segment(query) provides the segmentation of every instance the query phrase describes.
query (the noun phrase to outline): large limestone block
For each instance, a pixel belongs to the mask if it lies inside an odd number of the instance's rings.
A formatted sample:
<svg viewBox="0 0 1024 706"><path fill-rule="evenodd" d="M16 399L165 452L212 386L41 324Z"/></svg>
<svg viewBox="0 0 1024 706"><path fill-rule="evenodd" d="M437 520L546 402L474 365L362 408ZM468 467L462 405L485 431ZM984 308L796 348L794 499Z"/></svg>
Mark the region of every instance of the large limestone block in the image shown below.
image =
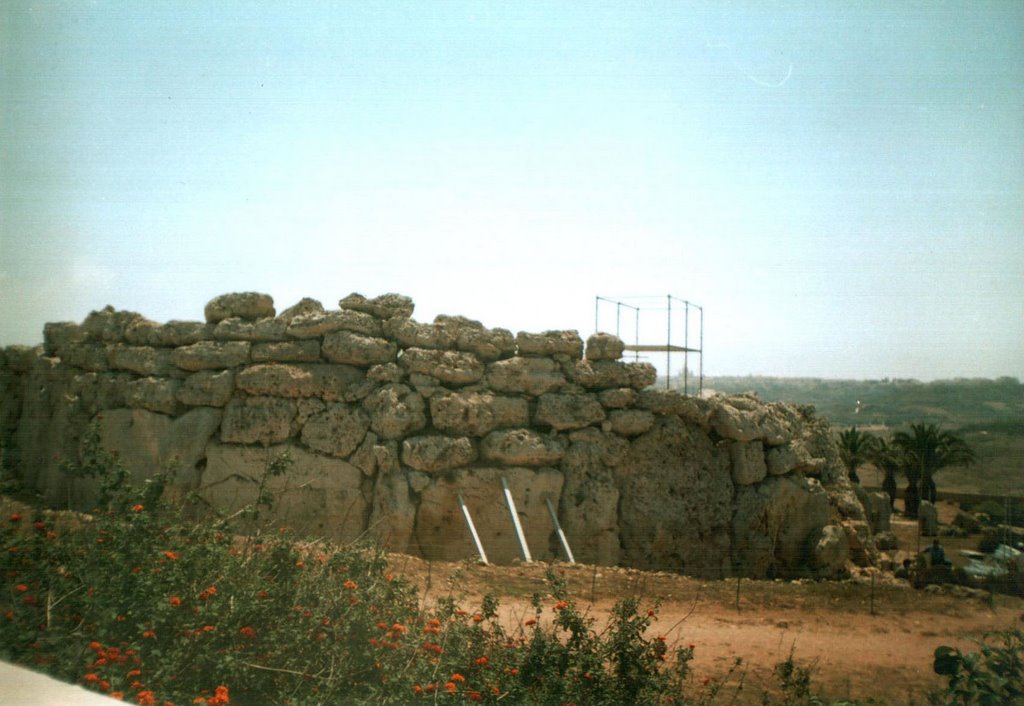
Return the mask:
<svg viewBox="0 0 1024 706"><path fill-rule="evenodd" d="M36 361L43 353L43 348L39 346L34 347L22 345L12 345L4 348L5 365L13 372L18 373L27 373L31 371ZM102 356L105 366L106 360L106 350L100 346L99 350L102 351Z"/></svg>
<svg viewBox="0 0 1024 706"><path fill-rule="evenodd" d="M572 359L581 359L583 352L583 341L576 330L563 330L561 331L547 331L540 333L518 332L516 336L516 343L519 355L540 356L547 356L557 354L563 354L568 356Z"/></svg>
<svg viewBox="0 0 1024 706"><path fill-rule="evenodd" d="M331 362L360 366L368 366L389 363L395 360L398 348L395 343L382 338L364 336L350 331L337 331L326 334L323 339L322 352L324 357Z"/></svg>
<svg viewBox="0 0 1024 706"><path fill-rule="evenodd" d="M296 414L296 404L294 400L257 396L259 397L234 398L226 406L222 423L220 438L222 442L239 444L274 443L286 440L290 435L292 421Z"/></svg>
<svg viewBox="0 0 1024 706"><path fill-rule="evenodd" d="M102 445L108 451L116 451L118 459L129 472L130 483L137 486L153 476L156 472L173 466L176 470L171 483L165 492L173 499L179 499L188 491L196 488L206 454L206 446L218 428L221 418L220 410L203 408L192 410L173 420L168 416L140 409L116 409L106 411L96 416Z"/></svg>
<svg viewBox="0 0 1024 706"><path fill-rule="evenodd" d="M367 372L367 378L376 382L383 383L397 383L402 381L405 375L404 371L395 363L388 363L380 364L371 366Z"/></svg>
<svg viewBox="0 0 1024 706"><path fill-rule="evenodd" d="M286 452L291 460L284 474L266 477L266 489L274 501L270 508L261 507L256 524L290 528L302 536L320 537L343 542L353 541L363 533L368 504L362 493L362 474L359 469L341 460L318 455L293 445L282 445L265 448L229 446L211 442L207 449L207 464L198 493L222 516L231 515L256 502L258 491L269 464Z"/></svg>
<svg viewBox="0 0 1024 706"><path fill-rule="evenodd" d="M130 373L83 373L73 375L69 387L69 394L78 399L82 409L90 415L103 410L122 408L126 406L127 385L135 379ZM19 415L21 411L20 404L17 411Z"/></svg>
<svg viewBox="0 0 1024 706"><path fill-rule="evenodd" d="M204 308L205 320L209 323L217 323L223 320L235 317L247 320L252 320L275 317L275 311L272 297L266 294L253 292L244 292L242 293L230 293L218 296L208 302Z"/></svg>
<svg viewBox="0 0 1024 706"><path fill-rule="evenodd" d="M656 379L656 371L649 363L625 363L620 361L606 360L582 360L576 362L573 371L573 380L585 388L594 390L626 387L641 390L653 384Z"/></svg>
<svg viewBox="0 0 1024 706"><path fill-rule="evenodd" d="M379 337L382 332L381 322L372 316L361 312L349 310L341 310L322 313L301 314L294 317L289 324L287 330L288 335L298 339L318 338L334 331L345 330L369 336Z"/></svg>
<svg viewBox="0 0 1024 706"><path fill-rule="evenodd" d="M421 396L407 386L400 384L384 385L365 399L363 406L371 417L371 429L383 439L400 439L422 429L426 426L425 402Z"/></svg>
<svg viewBox="0 0 1024 706"><path fill-rule="evenodd" d="M70 345L62 351L61 360L69 366L90 372L104 372L109 370L109 354L106 346L86 344Z"/></svg>
<svg viewBox="0 0 1024 706"><path fill-rule="evenodd" d="M417 507L408 478L418 472L393 471L378 473L374 487L367 533L376 545L392 552L401 553L417 552L418 548L411 546Z"/></svg>
<svg viewBox="0 0 1024 706"><path fill-rule="evenodd" d="M159 349L142 346L134 346L114 345L108 348L108 362L111 370L125 370L146 376L165 376L171 373L173 366L171 360L172 351L168 349Z"/></svg>
<svg viewBox="0 0 1024 706"><path fill-rule="evenodd" d="M315 299L305 297L295 304L281 312L277 315L277 319L289 325L296 316L310 314L324 314L325 310L321 302Z"/></svg>
<svg viewBox="0 0 1024 706"><path fill-rule="evenodd" d="M324 411L309 418L302 428L301 441L312 449L337 457L346 458L354 452L363 440L369 427L369 417L362 409L349 407L341 402L330 406Z"/></svg>
<svg viewBox="0 0 1024 706"><path fill-rule="evenodd" d="M500 328L490 329L482 328L464 327L459 329L456 344L457 350L472 352L485 362L508 358L514 355L516 348L515 338L509 330Z"/></svg>
<svg viewBox="0 0 1024 706"><path fill-rule="evenodd" d="M717 400L710 420L713 428L721 437L736 441L746 441L761 440L770 445L782 445L794 439L793 419L785 406L764 404L755 398L743 396L734 396Z"/></svg>
<svg viewBox="0 0 1024 706"><path fill-rule="evenodd" d="M474 354L465 352L434 350L418 348L409 348L403 352L399 360L400 366L410 373L418 373L436 378L443 383L451 385L465 385L477 382L482 378L485 370L484 365Z"/></svg>
<svg viewBox="0 0 1024 706"><path fill-rule="evenodd" d="M367 381L364 372L355 367L338 364L257 364L240 371L236 377L236 387L250 395L264 395L293 398L300 397L317 397L327 401L356 401L366 396L375 385Z"/></svg>
<svg viewBox="0 0 1024 706"><path fill-rule="evenodd" d="M526 394L532 396L538 396L565 386L566 380L557 363L549 358L516 357L491 363L487 365L486 383L491 389L501 392Z"/></svg>
<svg viewBox="0 0 1024 706"><path fill-rule="evenodd" d="M886 493L870 492L864 489L858 484L853 484L853 488L857 498L863 508L865 517L871 528L873 534L891 530L891 506L889 497Z"/></svg>
<svg viewBox="0 0 1024 706"><path fill-rule="evenodd" d="M432 560L455 561L477 557L476 550L459 507L457 496L461 494L470 512L489 560L497 564L507 564L522 557L511 518L504 499L501 478L506 477L533 559L544 560L554 559L552 538L553 526L545 504L548 497L557 508L563 480L562 474L553 469L501 468L458 469L444 476L437 476L421 492L415 527L415 539L423 556Z"/></svg>
<svg viewBox="0 0 1024 706"><path fill-rule="evenodd" d="M767 468L763 444L759 441L753 442L733 442L728 445L732 479L734 484L738 486L748 485L759 482L767 476Z"/></svg>
<svg viewBox="0 0 1024 706"><path fill-rule="evenodd" d="M274 342L263 342L254 344L251 351L251 358L254 363L273 362L316 362L321 360L320 351L320 341L316 339L303 339L294 341Z"/></svg>
<svg viewBox="0 0 1024 706"><path fill-rule="evenodd" d="M931 537L937 536L938 532L938 517L935 505L926 500L922 500L919 505L918 514L919 529L922 536Z"/></svg>
<svg viewBox="0 0 1024 706"><path fill-rule="evenodd" d="M622 356L625 345L621 339L611 334L602 332L598 332L590 336L587 341L586 348L586 359L591 361L604 360L619 360Z"/></svg>
<svg viewBox="0 0 1024 706"><path fill-rule="evenodd" d="M157 338L160 345L173 348L192 345L201 341L212 339L213 326L202 322L190 321L171 320L160 326L157 332Z"/></svg>
<svg viewBox="0 0 1024 706"><path fill-rule="evenodd" d="M466 437L430 436L419 436L405 439L402 446L402 462L407 466L420 471L433 472L446 470L467 465L476 459L477 453L472 441Z"/></svg>
<svg viewBox="0 0 1024 706"><path fill-rule="evenodd" d="M761 578L791 574L810 567L813 544L818 541L822 528L829 523L831 513L828 497L820 483L813 479L790 475L778 477L769 477L759 484L737 487L733 518L733 548L734 568L740 575Z"/></svg>
<svg viewBox="0 0 1024 706"><path fill-rule="evenodd" d="M138 313L129 311L119 311L108 305L104 309L91 312L82 323L81 332L87 341L95 343L120 343L125 341L125 331L132 324L139 321L145 321L145 317Z"/></svg>
<svg viewBox="0 0 1024 706"><path fill-rule="evenodd" d="M86 339L86 332L75 322L49 322L44 324L43 331L43 350L46 356L59 357L61 352L69 346L84 343Z"/></svg>
<svg viewBox="0 0 1024 706"><path fill-rule="evenodd" d="M219 321L213 331L213 337L218 340L235 340L259 342L274 341L282 341L286 339L287 323L279 319L271 318L262 318L256 321L250 321L235 317Z"/></svg>
<svg viewBox="0 0 1024 706"><path fill-rule="evenodd" d="M623 409L633 407L637 402L639 398L638 392L630 388L615 388L602 391L598 393L598 400L605 409Z"/></svg>
<svg viewBox="0 0 1024 706"><path fill-rule="evenodd" d="M708 436L697 427L686 424L676 417L660 417L652 430L630 442L628 454L615 469L620 489L619 513L622 562L637 568L678 571L693 575L716 577L728 576L731 545L729 528L732 517L732 500L734 488L729 471L728 453L714 444Z"/></svg>
<svg viewBox="0 0 1024 706"><path fill-rule="evenodd" d="M231 369L221 371L199 371L188 376L182 383L176 393L178 401L185 405L196 406L224 407L231 398L234 390L234 373Z"/></svg>
<svg viewBox="0 0 1024 706"><path fill-rule="evenodd" d="M250 358L251 343L239 341L222 342L206 341L201 341L194 344L177 348L172 352L172 362L180 368L189 371L196 371L210 369L224 369L237 367L248 362Z"/></svg>
<svg viewBox="0 0 1024 706"><path fill-rule="evenodd" d="M383 327L384 334L387 338L397 342L400 347L439 350L454 349L458 338L459 325L448 321L437 322L429 324L416 322L407 318L398 317L384 322Z"/></svg>
<svg viewBox="0 0 1024 706"><path fill-rule="evenodd" d="M612 468L623 460L629 444L620 438L605 434L594 427L572 432L569 445L562 459L561 466L564 476L564 483L559 510L559 519L577 561L590 564L617 565L620 559L619 523L618 518L619 494Z"/></svg>
<svg viewBox="0 0 1024 706"><path fill-rule="evenodd" d="M811 565L823 575L829 577L833 576L843 568L849 557L850 552L848 539L843 527L836 525L827 525L822 528L816 540L812 538L811 547Z"/></svg>
<svg viewBox="0 0 1024 706"><path fill-rule="evenodd" d="M594 394L570 394L548 393L539 397L534 419L537 424L550 427L557 431L582 428L603 421L607 415Z"/></svg>
<svg viewBox="0 0 1024 706"><path fill-rule="evenodd" d="M482 437L495 429L526 426L529 421L528 402L524 398L501 396L483 392L454 392L430 398L430 410L432 422L437 429L456 435Z"/></svg>
<svg viewBox="0 0 1024 706"><path fill-rule="evenodd" d="M127 406L173 415L180 411L181 406L177 399L177 393L181 385L181 381L166 378L146 377L127 383L125 391L125 401Z"/></svg>
<svg viewBox="0 0 1024 706"><path fill-rule="evenodd" d="M653 427L655 419L654 413L644 410L634 410L615 409L608 414L612 432L628 437L633 437L647 432Z"/></svg>
<svg viewBox="0 0 1024 706"><path fill-rule="evenodd" d="M556 435L544 435L529 429L510 429L490 432L481 442L480 450L483 461L513 466L554 466L560 462L565 451L566 440Z"/></svg>
<svg viewBox="0 0 1024 706"><path fill-rule="evenodd" d="M402 318L409 319L414 311L414 302L410 297L395 293L388 293L369 299L358 293L352 293L339 301L339 307L343 310L352 310L369 314L381 319Z"/></svg>

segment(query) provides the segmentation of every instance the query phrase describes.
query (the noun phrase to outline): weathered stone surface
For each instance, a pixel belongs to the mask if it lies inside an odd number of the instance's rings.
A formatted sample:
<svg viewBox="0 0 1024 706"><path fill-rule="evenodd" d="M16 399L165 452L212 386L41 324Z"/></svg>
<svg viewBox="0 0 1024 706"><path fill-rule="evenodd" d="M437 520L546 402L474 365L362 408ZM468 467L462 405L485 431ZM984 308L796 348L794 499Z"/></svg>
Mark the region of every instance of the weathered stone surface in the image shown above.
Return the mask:
<svg viewBox="0 0 1024 706"><path fill-rule="evenodd" d="M127 383L125 394L126 406L140 408L165 414L173 415L180 411L180 405L177 399L176 394L181 385L181 381L164 378L148 377Z"/></svg>
<svg viewBox="0 0 1024 706"><path fill-rule="evenodd" d="M580 428L603 421L607 415L594 394L573 395L553 393L541 395L538 401L534 419L535 423L545 426L549 426L557 431Z"/></svg>
<svg viewBox="0 0 1024 706"><path fill-rule="evenodd" d="M367 373L367 378L374 381L382 383L394 383L401 382L405 374L403 370L395 363L389 363L391 362L372 366Z"/></svg>
<svg viewBox="0 0 1024 706"><path fill-rule="evenodd" d="M782 446L770 447L765 451L766 468L769 475L784 475L794 470L798 464L798 458L795 450L791 444Z"/></svg>
<svg viewBox="0 0 1024 706"><path fill-rule="evenodd" d="M619 361L605 360L582 360L576 362L573 371L573 379L580 385L588 389L603 389L627 387L639 390L647 387L654 383L656 378L656 370L648 363L624 363Z"/></svg>
<svg viewBox="0 0 1024 706"><path fill-rule="evenodd" d="M556 435L544 435L529 429L510 429L494 431L483 438L480 448L482 460L512 466L554 466L560 462L565 452L566 440Z"/></svg>
<svg viewBox="0 0 1024 706"><path fill-rule="evenodd" d="M611 430L615 433L629 437L637 436L650 430L654 426L655 416L651 412L644 410L620 410L612 410L609 414L609 420L611 424Z"/></svg>
<svg viewBox="0 0 1024 706"><path fill-rule="evenodd" d="M287 335L301 339L318 338L334 331L345 330L365 335L379 337L382 332L381 321L367 314L350 310L322 312L296 315L288 324Z"/></svg>
<svg viewBox="0 0 1024 706"><path fill-rule="evenodd" d="M619 529L622 549L621 562L638 568L679 571L713 578L729 575L733 487L728 468L728 453L715 446L705 434L675 417L659 418L652 430L632 441L624 460L615 467L620 492L619 511Z"/></svg>
<svg viewBox="0 0 1024 706"><path fill-rule="evenodd" d="M865 517L871 528L872 534L891 530L891 508L889 496L885 493L869 492L857 484L853 484L853 488L864 511Z"/></svg>
<svg viewBox="0 0 1024 706"><path fill-rule="evenodd" d="M477 454L472 442L468 437L429 436L419 436L405 439L402 446L402 462L413 469L430 472L446 470L467 465L476 459Z"/></svg>
<svg viewBox="0 0 1024 706"><path fill-rule="evenodd" d="M734 484L739 486L748 485L759 482L767 476L767 469L763 444L759 441L753 442L733 442L728 445L732 479Z"/></svg>
<svg viewBox="0 0 1024 706"><path fill-rule="evenodd" d="M68 389L69 393L78 400L86 414L94 414L103 410L127 407L126 399L127 385L136 378L128 373L100 373L90 372L73 376Z"/></svg>
<svg viewBox="0 0 1024 706"><path fill-rule="evenodd" d="M47 356L60 357L60 352L69 346L84 343L86 339L86 332L75 322L53 322L44 324L43 333L43 350Z"/></svg>
<svg viewBox="0 0 1024 706"><path fill-rule="evenodd" d="M159 323L145 319L141 319L131 323L126 327L124 337L125 343L131 346L164 346L161 333L162 327Z"/></svg>
<svg viewBox="0 0 1024 706"><path fill-rule="evenodd" d="M141 375L164 376L168 375L172 370L171 355L172 351L168 349L159 349L148 347L115 345L108 348L108 363L111 370L127 370Z"/></svg>
<svg viewBox="0 0 1024 706"><path fill-rule="evenodd" d="M339 307L343 310L351 310L366 313L381 319L402 318L409 319L414 311L414 303L410 297L395 293L388 293L369 299L358 293L352 293L339 301Z"/></svg>
<svg viewBox="0 0 1024 706"><path fill-rule="evenodd" d="M200 371L188 376L177 390L176 395L178 401L186 405L197 406L224 407L230 399L234 390L234 372L230 370L222 371Z"/></svg>
<svg viewBox="0 0 1024 706"><path fill-rule="evenodd" d="M451 351L433 350L418 348L410 348L403 351L398 364L410 373L419 373L433 377L448 385L465 385L477 382L483 377L485 366L473 353Z"/></svg>
<svg viewBox="0 0 1024 706"><path fill-rule="evenodd" d="M269 362L316 362L320 360L320 341L316 339L305 339L301 340L278 342L263 342L254 344L251 350L251 358L254 363Z"/></svg>
<svg viewBox="0 0 1024 706"><path fill-rule="evenodd" d="M449 322L427 324L414 321L407 318L398 317L385 321L383 327L384 334L387 338L395 341L403 348L413 348L437 350L446 350L455 348L460 326Z"/></svg>
<svg viewBox="0 0 1024 706"><path fill-rule="evenodd" d="M270 318L263 318L256 321L251 321L236 317L231 317L218 322L213 331L213 337L218 340L263 342L274 341L282 341L286 339L286 331L288 324L280 319Z"/></svg>
<svg viewBox="0 0 1024 706"><path fill-rule="evenodd" d="M846 534L841 526L833 525L827 525L822 527L816 540L812 539L811 562L813 567L818 569L827 575L835 573L844 566L849 557L849 545Z"/></svg>
<svg viewBox="0 0 1024 706"><path fill-rule="evenodd" d="M353 541L364 532L367 503L361 491L362 473L355 467L341 460L312 453L293 445L274 446L266 449L231 446L211 443L207 450L208 462L199 492L202 497L223 516L231 515L248 505L255 503L262 478L269 463L286 452L291 460L284 474L267 478L265 487L275 499L271 508L261 508L259 522L289 528L303 536L320 537L343 542Z"/></svg>
<svg viewBox="0 0 1024 706"><path fill-rule="evenodd" d="M598 393L598 399L604 409L622 409L631 407L635 405L639 398L638 393L634 390L630 388L616 388L604 390Z"/></svg>
<svg viewBox="0 0 1024 706"><path fill-rule="evenodd" d="M355 451L363 440L369 427L369 417L362 409L350 407L342 403L337 403L307 420L302 428L301 441L311 449L345 459Z"/></svg>
<svg viewBox="0 0 1024 706"><path fill-rule="evenodd" d="M377 467L377 462L374 450L378 440L377 435L370 431L366 431L362 441L359 446L351 455L348 459L350 463L358 468L367 476L371 477L376 473Z"/></svg>
<svg viewBox="0 0 1024 706"><path fill-rule="evenodd" d="M240 366L248 362L250 358L251 343L238 341L225 342L201 341L194 344L177 348L172 353L171 361L179 368L190 371L196 371L208 369L226 369Z"/></svg>
<svg viewBox="0 0 1024 706"><path fill-rule="evenodd" d="M781 445L793 439L791 423L782 405L765 405L756 400L747 399L742 396L734 396L721 401L715 408L710 421L713 428L722 437L737 441L752 441L756 439L762 440L771 445Z"/></svg>
<svg viewBox="0 0 1024 706"><path fill-rule="evenodd" d="M43 353L43 348L40 346L11 345L4 348L5 364L12 372L19 373L28 373L32 368L35 362ZM98 348L102 353L103 363L106 364L106 353L104 348Z"/></svg>
<svg viewBox="0 0 1024 706"><path fill-rule="evenodd" d="M501 482L502 477L507 479L533 558L544 561L553 558L549 541L553 528L544 500L548 496L557 506L562 484L562 474L553 469L499 468L475 468L456 470L434 478L432 483L423 489L415 526L415 539L424 557L432 560L455 561L476 557L476 551L460 511L457 495L461 493L470 511L489 560L497 564L508 563L521 556L514 530L504 503Z"/></svg>
<svg viewBox="0 0 1024 706"><path fill-rule="evenodd" d="M337 364L259 364L244 369L236 375L237 388L252 395L267 395L281 397L318 397L327 401L355 401L366 396L372 387L368 387L364 373L355 367Z"/></svg>
<svg viewBox="0 0 1024 706"><path fill-rule="evenodd" d="M323 339L322 350L323 355L327 360L338 363L360 366L367 366L394 362L398 349L395 343L382 338L370 337L343 330L326 334Z"/></svg>
<svg viewBox="0 0 1024 706"><path fill-rule="evenodd" d="M733 546L734 570L741 575L761 578L785 574L807 565L809 544L817 541L820 529L829 523L830 515L829 500L824 490L816 480L790 475L768 478L761 483L737 488L733 517Z"/></svg>
<svg viewBox="0 0 1024 706"><path fill-rule="evenodd" d="M418 373L411 373L408 377L408 384L412 386L425 400L429 400L433 396L442 392L440 385L440 381L436 378Z"/></svg>
<svg viewBox="0 0 1024 706"><path fill-rule="evenodd" d="M215 324L223 320L235 317L247 320L254 320L264 318L273 318L275 314L273 299L269 295L255 292L244 292L242 293L228 293L214 298L206 304L204 311L206 322Z"/></svg>
<svg viewBox="0 0 1024 706"><path fill-rule="evenodd" d="M474 353L482 360L488 362L511 357L515 353L516 347L515 338L509 330L500 328L490 329L466 327L459 329L455 346L460 350Z"/></svg>
<svg viewBox="0 0 1024 706"><path fill-rule="evenodd" d="M213 326L199 322L172 320L159 327L157 334L160 345L170 347L188 346L212 338Z"/></svg>
<svg viewBox="0 0 1024 706"><path fill-rule="evenodd" d="M362 404L371 417L371 427L375 433L385 439L399 439L426 427L425 402L420 395L405 385L392 384L384 386L367 397Z"/></svg>
<svg viewBox="0 0 1024 706"><path fill-rule="evenodd" d="M73 367L90 372L103 372L109 370L109 357L107 347L87 344L69 346L62 351L61 360Z"/></svg>
<svg viewBox="0 0 1024 706"><path fill-rule="evenodd" d="M614 566L619 564L620 554L618 509L619 495L612 468L622 461L628 448L628 443L617 437L611 437L594 428L587 428L571 433L569 445L562 459L561 468L564 475L564 483L558 515L575 557L580 562Z"/></svg>
<svg viewBox="0 0 1024 706"><path fill-rule="evenodd" d="M416 515L416 507L410 486L409 478L417 472L404 473L397 469L397 452L395 462L396 470L389 471L380 466L373 491L372 506L367 533L376 545L393 552L402 553L419 553L419 548L411 543ZM379 456L390 457L391 453L386 447L378 446Z"/></svg>
<svg viewBox="0 0 1024 706"><path fill-rule="evenodd" d="M586 350L586 359L591 361L606 360L619 360L622 356L625 344L620 338L608 333L599 332L592 335L587 339Z"/></svg>
<svg viewBox="0 0 1024 706"><path fill-rule="evenodd" d="M295 317L302 315L313 315L326 313L321 303L316 299L305 297L295 304L288 308L278 314L277 319L287 324L291 323Z"/></svg>
<svg viewBox="0 0 1024 706"><path fill-rule="evenodd" d="M527 401L523 398L499 396L484 392L454 392L430 398L430 412L433 425L438 429L452 434L476 437L482 437L495 429L526 426L529 421L529 410Z"/></svg>
<svg viewBox="0 0 1024 706"><path fill-rule="evenodd" d="M141 314L129 311L119 311L108 305L104 309L91 312L82 323L80 330L86 341L94 343L119 343L124 342L126 329L133 323L147 320Z"/></svg>
<svg viewBox="0 0 1024 706"><path fill-rule="evenodd" d="M500 392L519 393L536 396L564 387L566 383L566 379L555 362L549 358L516 357L491 363L487 366L486 383L492 389Z"/></svg>
<svg viewBox="0 0 1024 706"><path fill-rule="evenodd" d="M276 443L287 439L290 434L291 423L296 413L295 401L273 397L249 397L232 399L225 408L220 437L222 442L243 444Z"/></svg>
<svg viewBox="0 0 1024 706"><path fill-rule="evenodd" d="M576 330L564 330L562 331L547 331L540 333L518 332L516 336L516 343L519 355L547 356L555 354L564 354L573 359L581 359L583 352L583 342Z"/></svg>

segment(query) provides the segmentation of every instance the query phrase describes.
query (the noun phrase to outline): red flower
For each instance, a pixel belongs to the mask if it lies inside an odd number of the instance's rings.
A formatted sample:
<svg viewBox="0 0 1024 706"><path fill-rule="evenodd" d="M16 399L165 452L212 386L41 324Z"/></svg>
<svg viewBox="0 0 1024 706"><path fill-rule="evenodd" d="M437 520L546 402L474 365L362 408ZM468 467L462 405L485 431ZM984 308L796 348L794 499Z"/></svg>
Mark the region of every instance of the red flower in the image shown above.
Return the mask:
<svg viewBox="0 0 1024 706"><path fill-rule="evenodd" d="M100 681L100 677L94 673L88 673L83 676L83 681L91 683L95 683Z"/></svg>
<svg viewBox="0 0 1024 706"><path fill-rule="evenodd" d="M481 701L483 699L481 692L472 691L468 693L468 699L475 701Z"/></svg>
<svg viewBox="0 0 1024 706"><path fill-rule="evenodd" d="M255 629L249 626L244 626L239 630L240 634L247 638L251 639L256 637L257 633Z"/></svg>
<svg viewBox="0 0 1024 706"><path fill-rule="evenodd" d="M147 690L138 692L136 696L136 702L141 706L155 706L156 701L154 692Z"/></svg>
<svg viewBox="0 0 1024 706"><path fill-rule="evenodd" d="M22 518L21 514L15 513L10 515L9 520L10 522L15 523L19 522Z"/></svg>
<svg viewBox="0 0 1024 706"><path fill-rule="evenodd" d="M557 610L561 610L565 608L569 605L566 601L559 601L559 602L555 604L554 609Z"/></svg>
<svg viewBox="0 0 1024 706"><path fill-rule="evenodd" d="M26 584L19 584L15 586L15 587L18 592L26 592L30 589L29 588Z"/></svg>
<svg viewBox="0 0 1024 706"><path fill-rule="evenodd" d="M474 661L477 666L484 666L488 664L489 660L488 656L481 656Z"/></svg>
<svg viewBox="0 0 1024 706"><path fill-rule="evenodd" d="M348 588L346 589L354 590L357 588L357 584L353 581L351 580L347 580L343 583L343 587Z"/></svg>
<svg viewBox="0 0 1024 706"><path fill-rule="evenodd" d="M526 620L524 624L527 626L533 626L537 624L537 620L533 618L529 618L531 619Z"/></svg>
<svg viewBox="0 0 1024 706"><path fill-rule="evenodd" d="M217 590L215 586L210 586L199 594L199 600L204 601L210 597L217 594Z"/></svg>
<svg viewBox="0 0 1024 706"><path fill-rule="evenodd" d="M88 648L90 649L97 650L101 650L102 648L102 644L97 641L93 641L89 643Z"/></svg>
<svg viewBox="0 0 1024 706"><path fill-rule="evenodd" d="M169 550L163 552L163 556L170 560L177 560L181 557L177 552Z"/></svg>
<svg viewBox="0 0 1024 706"><path fill-rule="evenodd" d="M456 673L451 676L450 681L454 682L458 682L460 683L465 681L465 680L464 676L458 673Z"/></svg>
<svg viewBox="0 0 1024 706"><path fill-rule="evenodd" d="M457 689L456 683L450 681L445 684L445 689L450 693L455 693Z"/></svg>
<svg viewBox="0 0 1024 706"><path fill-rule="evenodd" d="M151 630L147 630L143 632L142 637L145 638L154 638L157 636L156 635L155 631Z"/></svg>
<svg viewBox="0 0 1024 706"><path fill-rule="evenodd" d="M37 530L45 530L46 528L46 524L40 521L36 521L33 526Z"/></svg>
<svg viewBox="0 0 1024 706"><path fill-rule="evenodd" d="M141 504L136 504L131 507L133 512L138 513L142 512L144 510L144 506Z"/></svg>
<svg viewBox="0 0 1024 706"><path fill-rule="evenodd" d="M176 595L169 597L169 604L173 607L178 607L183 603L180 597Z"/></svg>

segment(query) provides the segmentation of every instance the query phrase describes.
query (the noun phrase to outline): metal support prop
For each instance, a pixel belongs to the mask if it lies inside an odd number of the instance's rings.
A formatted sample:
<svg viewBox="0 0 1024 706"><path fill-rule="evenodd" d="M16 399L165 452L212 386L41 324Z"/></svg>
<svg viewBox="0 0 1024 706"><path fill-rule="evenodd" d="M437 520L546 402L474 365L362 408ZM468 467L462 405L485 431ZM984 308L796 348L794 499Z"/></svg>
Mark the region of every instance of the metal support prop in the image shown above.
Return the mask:
<svg viewBox="0 0 1024 706"><path fill-rule="evenodd" d="M507 504L522 552L523 557L526 562L532 562L532 558L526 540L518 515L512 495L505 477L502 477L502 484Z"/></svg>
<svg viewBox="0 0 1024 706"><path fill-rule="evenodd" d="M457 497L461 510L474 542L481 562L486 565L489 563L483 546L468 509L460 492Z"/></svg>
<svg viewBox="0 0 1024 706"><path fill-rule="evenodd" d="M561 526L556 513L549 497L546 497L545 500L550 516L555 527L561 544L570 564L576 564L575 560L566 536Z"/></svg>

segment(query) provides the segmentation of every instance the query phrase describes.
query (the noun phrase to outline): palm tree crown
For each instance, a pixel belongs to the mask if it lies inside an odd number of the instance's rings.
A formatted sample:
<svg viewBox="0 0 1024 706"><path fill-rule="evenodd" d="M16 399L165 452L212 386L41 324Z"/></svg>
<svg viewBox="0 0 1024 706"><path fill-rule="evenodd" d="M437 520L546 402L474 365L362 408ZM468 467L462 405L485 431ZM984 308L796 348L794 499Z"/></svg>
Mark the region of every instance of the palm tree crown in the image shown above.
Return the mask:
<svg viewBox="0 0 1024 706"><path fill-rule="evenodd" d="M974 452L963 439L950 431L941 430L937 424L912 424L910 432L897 432L893 437L893 445L897 447L903 455L903 470L908 479L908 492L920 482L920 494L912 500L916 508L916 502L922 499L934 502L936 495L934 476L938 470L948 467L972 464L976 457Z"/></svg>
<svg viewBox="0 0 1024 706"><path fill-rule="evenodd" d="M839 433L840 457L846 468L850 479L854 482L859 483L857 472L858 467L871 460L871 454L877 440L871 433L860 432L855 426Z"/></svg>

